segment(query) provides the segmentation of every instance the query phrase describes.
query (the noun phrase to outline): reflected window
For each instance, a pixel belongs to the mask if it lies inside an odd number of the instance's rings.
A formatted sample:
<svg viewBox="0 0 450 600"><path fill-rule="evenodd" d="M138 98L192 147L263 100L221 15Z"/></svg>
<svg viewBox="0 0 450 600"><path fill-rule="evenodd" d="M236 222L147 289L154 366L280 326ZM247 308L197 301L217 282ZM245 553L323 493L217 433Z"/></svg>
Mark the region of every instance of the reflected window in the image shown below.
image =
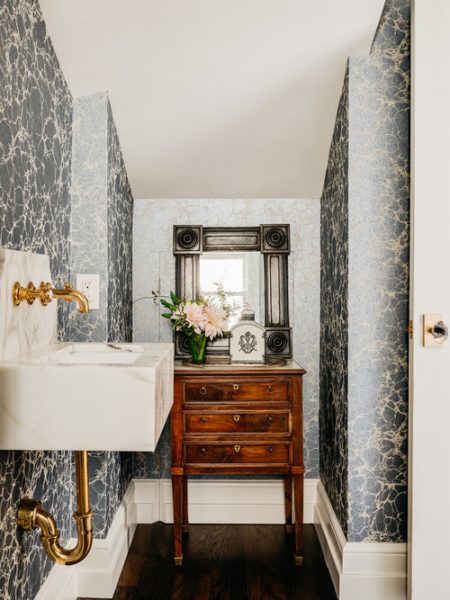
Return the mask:
<svg viewBox="0 0 450 600"><path fill-rule="evenodd" d="M204 253L200 259L200 291L202 295L216 298L218 302L223 302L226 308L231 314L229 321L230 328L239 320L243 306L248 304L255 312L255 318L259 321L260 305L261 254L253 252L236 252L213 253Z"/></svg>

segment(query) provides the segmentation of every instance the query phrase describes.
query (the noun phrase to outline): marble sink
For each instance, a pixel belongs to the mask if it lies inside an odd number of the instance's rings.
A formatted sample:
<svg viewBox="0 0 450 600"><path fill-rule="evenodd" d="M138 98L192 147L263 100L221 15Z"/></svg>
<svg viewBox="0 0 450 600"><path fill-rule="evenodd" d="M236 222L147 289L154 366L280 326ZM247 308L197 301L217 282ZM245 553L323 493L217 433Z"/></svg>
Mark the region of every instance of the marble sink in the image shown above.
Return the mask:
<svg viewBox="0 0 450 600"><path fill-rule="evenodd" d="M173 345L161 343L136 344L64 343L51 345L0 364L0 449L19 450L93 450L154 451L173 402Z"/></svg>

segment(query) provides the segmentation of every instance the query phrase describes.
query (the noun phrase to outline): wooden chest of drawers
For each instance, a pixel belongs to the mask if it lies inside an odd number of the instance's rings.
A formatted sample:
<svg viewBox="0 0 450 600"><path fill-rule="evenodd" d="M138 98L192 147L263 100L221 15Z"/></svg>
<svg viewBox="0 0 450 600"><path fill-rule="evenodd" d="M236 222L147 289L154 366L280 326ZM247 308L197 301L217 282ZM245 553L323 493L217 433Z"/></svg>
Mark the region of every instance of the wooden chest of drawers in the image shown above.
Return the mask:
<svg viewBox="0 0 450 600"><path fill-rule="evenodd" d="M303 490L302 379L305 371L292 360L282 366L259 365L255 366L229 365L195 367L175 362L174 402L171 413L172 435L172 486L173 492L175 564L182 565L182 533L188 531L187 475L195 474L282 474L284 478L286 529L292 531L292 488L294 492L295 520L295 564L302 564L301 540L302 536Z"/></svg>

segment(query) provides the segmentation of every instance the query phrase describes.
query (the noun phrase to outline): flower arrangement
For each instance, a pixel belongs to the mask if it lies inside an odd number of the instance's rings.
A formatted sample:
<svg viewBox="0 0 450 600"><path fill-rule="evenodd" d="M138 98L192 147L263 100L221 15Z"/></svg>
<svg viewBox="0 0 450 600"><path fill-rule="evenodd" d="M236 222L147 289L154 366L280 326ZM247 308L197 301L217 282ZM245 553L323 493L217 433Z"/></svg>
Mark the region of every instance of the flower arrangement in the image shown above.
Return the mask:
<svg viewBox="0 0 450 600"><path fill-rule="evenodd" d="M162 313L162 317L172 320L173 330L182 332L188 336L192 357L194 363L203 363L206 359L206 345L207 339L213 340L217 337L221 337L226 329L228 313L223 307L218 305L213 299L201 297L194 301L187 301L178 297L171 291L170 296L171 302L161 299L161 304L171 312Z"/></svg>

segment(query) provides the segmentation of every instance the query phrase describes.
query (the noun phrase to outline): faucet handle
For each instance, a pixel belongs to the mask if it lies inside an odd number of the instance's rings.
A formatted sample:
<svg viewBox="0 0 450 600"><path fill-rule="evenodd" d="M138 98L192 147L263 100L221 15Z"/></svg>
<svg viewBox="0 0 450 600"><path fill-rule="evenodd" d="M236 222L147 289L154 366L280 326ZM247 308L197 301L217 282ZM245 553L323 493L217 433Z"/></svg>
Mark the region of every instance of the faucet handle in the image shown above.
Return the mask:
<svg viewBox="0 0 450 600"><path fill-rule="evenodd" d="M38 296L41 303L44 306L48 305L52 300L52 284L48 282L47 283L43 282L41 282L39 287L38 290Z"/></svg>

